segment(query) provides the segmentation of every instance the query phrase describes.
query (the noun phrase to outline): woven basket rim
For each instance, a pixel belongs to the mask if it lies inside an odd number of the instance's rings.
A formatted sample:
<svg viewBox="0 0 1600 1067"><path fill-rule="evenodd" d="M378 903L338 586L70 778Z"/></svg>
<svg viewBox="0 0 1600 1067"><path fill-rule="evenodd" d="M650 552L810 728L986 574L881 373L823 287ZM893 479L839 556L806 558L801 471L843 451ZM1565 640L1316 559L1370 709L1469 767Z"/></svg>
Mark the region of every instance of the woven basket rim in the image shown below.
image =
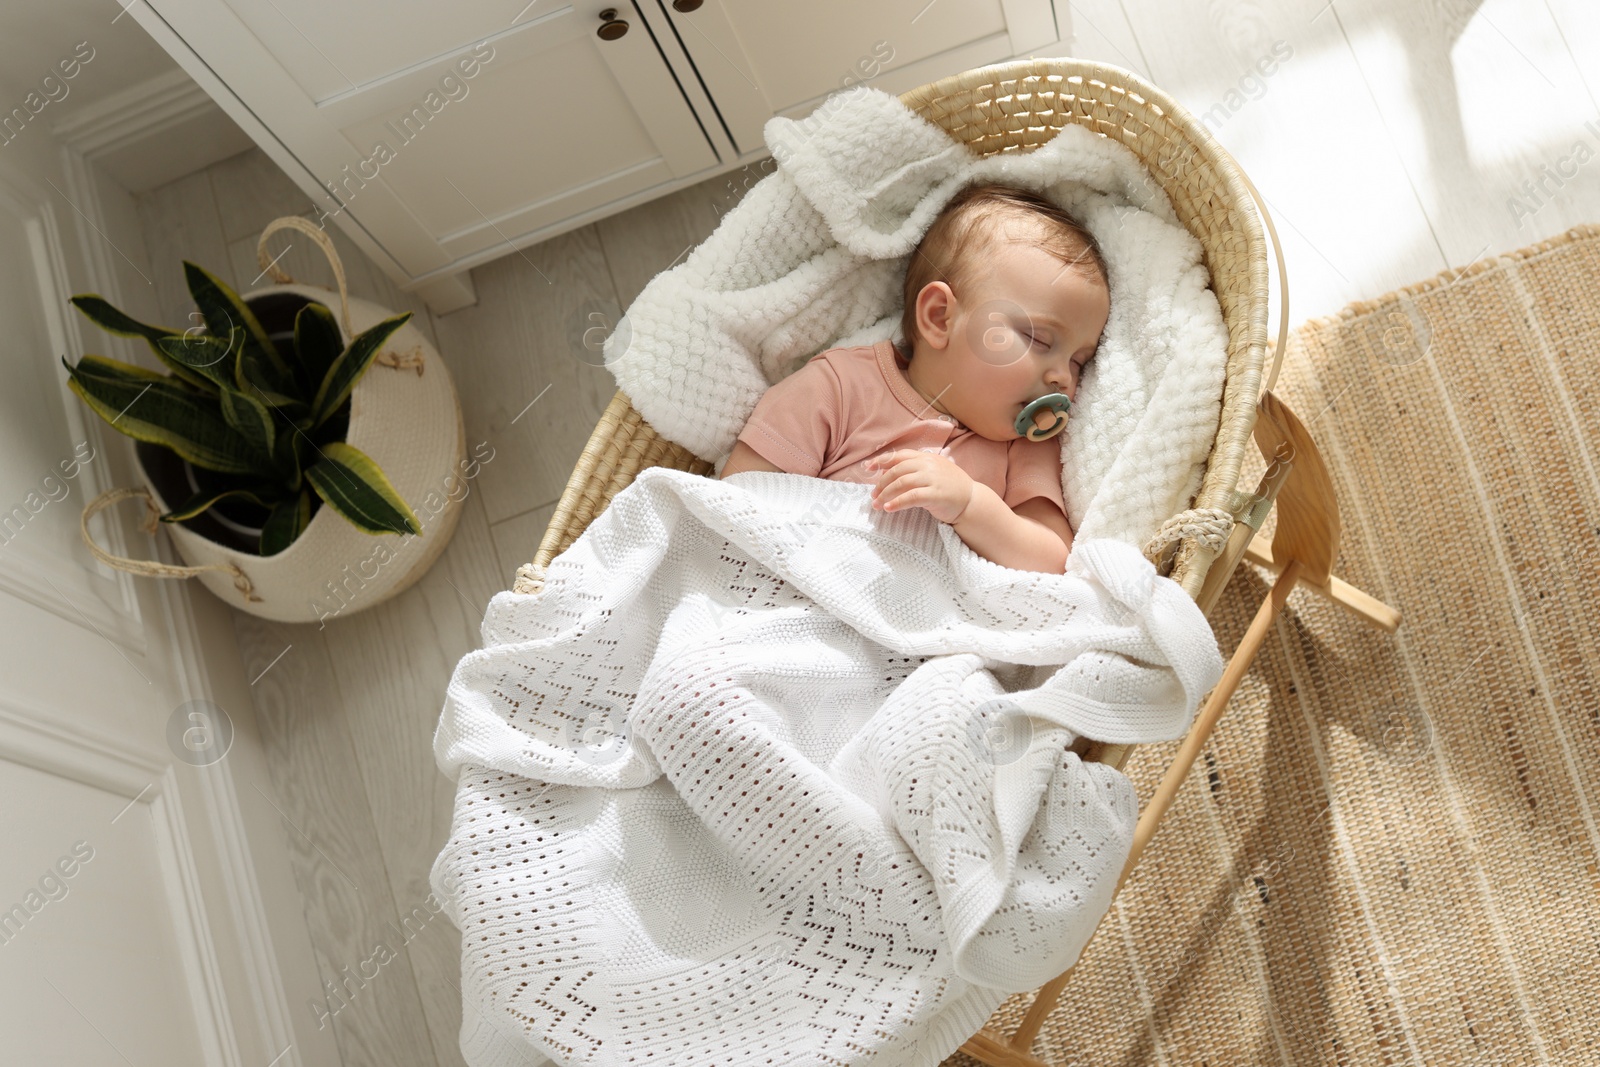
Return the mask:
<svg viewBox="0 0 1600 1067"><path fill-rule="evenodd" d="M1134 72L1110 64L1067 57L1016 59L956 73L899 94L901 102L950 133L941 119L973 118L985 121L985 136L1005 142L993 152L1045 143L1069 120L1095 130L1115 129L1165 191L1180 220L1201 245L1213 292L1218 296L1227 333L1227 360L1218 427L1193 507L1223 509L1233 516L1238 504L1235 488L1253 433L1267 347L1268 279L1265 236L1245 179L1233 159L1187 109ZM606 504L646 466L661 465L708 475L715 466L658 434L618 388L583 450L531 563L518 569L517 591L536 590L550 561L572 543ZM1215 551L1186 536L1170 561L1170 577L1197 599ZM1177 156L1140 135L1154 130L1183 149ZM1181 179L1191 168L1198 191L1189 196ZM1031 124L1027 119L1063 116L1060 121ZM1178 173L1166 173L1173 162L1181 162ZM1032 110L1034 103L1049 103L1049 109Z"/></svg>

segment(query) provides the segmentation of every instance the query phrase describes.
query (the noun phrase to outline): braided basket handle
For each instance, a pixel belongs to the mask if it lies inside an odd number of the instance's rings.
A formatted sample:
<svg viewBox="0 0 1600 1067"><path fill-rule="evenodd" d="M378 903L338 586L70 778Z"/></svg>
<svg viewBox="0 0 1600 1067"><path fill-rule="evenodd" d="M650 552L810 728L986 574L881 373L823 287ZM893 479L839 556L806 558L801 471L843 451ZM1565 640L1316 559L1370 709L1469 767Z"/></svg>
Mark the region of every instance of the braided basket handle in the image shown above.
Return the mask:
<svg viewBox="0 0 1600 1067"><path fill-rule="evenodd" d="M86 505L80 518L80 529L84 542L97 559L116 569L145 577L188 578L210 570L224 571L232 576L235 587L247 601L259 602L261 598L255 595L251 581L239 567L233 564L213 563L194 566L182 566L153 561L135 560L115 555L97 545L92 538L89 529L89 519L106 507L132 497L142 497L146 505L146 515L142 527L152 535L156 532L159 512L147 488L113 488L102 493Z"/></svg>
<svg viewBox="0 0 1600 1067"><path fill-rule="evenodd" d="M1188 538L1214 553L1218 553L1227 542L1236 521L1235 516L1225 509L1213 507L1188 509L1166 520L1142 549L1142 553L1160 572L1169 549Z"/></svg>
<svg viewBox="0 0 1600 1067"><path fill-rule="evenodd" d="M304 232L314 240L325 254L333 270L340 295L342 323L347 336L353 339L355 335L351 323L347 282L342 262L332 241L324 230L300 216L284 216L274 220L265 227L258 243L258 265L279 284L293 284L294 280L289 274L276 266L276 260L269 256L267 247L269 236L281 229L291 228Z"/></svg>

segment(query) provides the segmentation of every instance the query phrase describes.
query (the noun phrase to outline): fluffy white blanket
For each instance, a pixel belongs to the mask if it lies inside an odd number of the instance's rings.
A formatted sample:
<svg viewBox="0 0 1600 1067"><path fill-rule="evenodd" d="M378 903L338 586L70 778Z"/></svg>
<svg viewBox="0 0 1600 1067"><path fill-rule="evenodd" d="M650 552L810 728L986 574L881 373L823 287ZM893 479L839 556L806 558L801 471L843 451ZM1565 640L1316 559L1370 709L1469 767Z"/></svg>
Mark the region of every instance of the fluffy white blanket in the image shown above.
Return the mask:
<svg viewBox="0 0 1600 1067"><path fill-rule="evenodd" d="M860 86L831 96L805 119L772 118L764 133L778 168L753 186L706 241L646 285L605 343L604 356L618 383L653 428L713 464L726 456L762 393L818 351L897 336L903 274L910 254L940 209L960 187L975 179L1005 181L1038 191L1072 212L1096 235L1108 262L1111 310L1101 346L1086 369L1061 443L1066 511L1079 538L1115 537L1142 547L1166 520L1186 508L1197 491L1218 423L1226 359L1226 331L1197 240L1179 223L1165 194L1130 149L1073 123L1030 153L1004 152L981 160L887 93Z"/></svg>
<svg viewBox="0 0 1600 1067"><path fill-rule="evenodd" d="M1131 743L1179 738L1223 668L1211 628L1191 598L1126 542L1078 538L1065 575L1024 572L985 561L924 511L873 512L868 485L751 471L720 481L655 467L641 473L548 569L539 594L497 594L483 621L484 646L458 663L433 744L439 767L459 783L451 834L430 872L432 885L462 935L463 1055L471 1067L565 1064L936 1064L978 1030L1009 993L1039 987L1073 963L1105 910L1129 849L1139 804L1127 777L1068 750L1079 735Z"/></svg>

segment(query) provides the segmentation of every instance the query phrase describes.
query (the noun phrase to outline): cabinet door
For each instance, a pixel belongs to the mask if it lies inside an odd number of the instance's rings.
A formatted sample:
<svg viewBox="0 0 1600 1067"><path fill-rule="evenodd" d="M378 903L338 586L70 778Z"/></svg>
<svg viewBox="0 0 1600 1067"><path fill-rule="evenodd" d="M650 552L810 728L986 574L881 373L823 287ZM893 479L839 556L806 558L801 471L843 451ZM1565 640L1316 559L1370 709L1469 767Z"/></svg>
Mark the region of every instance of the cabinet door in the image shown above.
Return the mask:
<svg viewBox="0 0 1600 1067"><path fill-rule="evenodd" d="M774 114L802 116L830 93L863 82L895 94L953 73L1023 55L1060 43L1052 0L813 0L804 4L777 4L754 0L640 0L656 4L677 33L741 155L763 146L763 124Z"/></svg>
<svg viewBox="0 0 1600 1067"><path fill-rule="evenodd" d="M717 157L633 4L591 0L547 7L475 0L394 8L374 0L273 0L152 0L153 7L282 145L319 187L315 201L330 213L341 205L348 225L364 229L414 283L503 255L520 239L637 191L675 181L717 164ZM596 35L608 7L629 25L609 41Z"/></svg>

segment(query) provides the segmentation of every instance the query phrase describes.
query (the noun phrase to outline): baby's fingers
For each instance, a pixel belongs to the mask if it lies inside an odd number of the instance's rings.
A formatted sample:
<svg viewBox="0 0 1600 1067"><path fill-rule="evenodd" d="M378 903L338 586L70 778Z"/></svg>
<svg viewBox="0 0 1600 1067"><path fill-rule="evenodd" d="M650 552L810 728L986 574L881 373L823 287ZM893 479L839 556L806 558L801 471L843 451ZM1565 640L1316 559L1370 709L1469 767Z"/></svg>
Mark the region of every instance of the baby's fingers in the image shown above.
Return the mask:
<svg viewBox="0 0 1600 1067"><path fill-rule="evenodd" d="M886 511L892 511L915 505L918 494L922 491L921 487L912 487L901 492L893 499L886 503L880 502L882 509Z"/></svg>
<svg viewBox="0 0 1600 1067"><path fill-rule="evenodd" d="M902 449L889 454L877 456L863 461L863 467L879 475L880 478L905 473L909 471L927 469L935 459L930 453L918 450Z"/></svg>
<svg viewBox="0 0 1600 1067"><path fill-rule="evenodd" d="M894 478L887 483L874 488L874 506L887 510L895 510L903 505L902 495L927 484L920 471L911 471Z"/></svg>

